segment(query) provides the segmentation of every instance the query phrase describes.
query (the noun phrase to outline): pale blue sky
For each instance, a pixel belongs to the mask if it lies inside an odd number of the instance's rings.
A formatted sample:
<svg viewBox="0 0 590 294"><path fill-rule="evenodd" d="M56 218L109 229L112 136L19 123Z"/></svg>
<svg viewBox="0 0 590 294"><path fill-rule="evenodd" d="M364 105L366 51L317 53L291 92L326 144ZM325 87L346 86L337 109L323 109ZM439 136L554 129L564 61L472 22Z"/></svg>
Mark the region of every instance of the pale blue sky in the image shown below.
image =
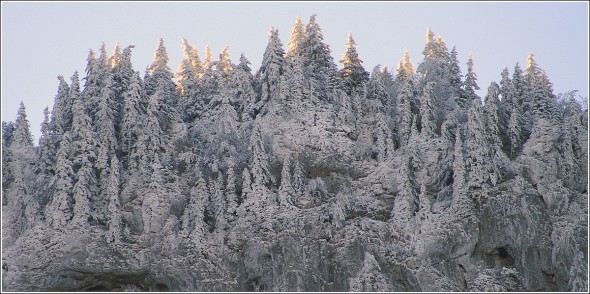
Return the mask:
<svg viewBox="0 0 590 294"><path fill-rule="evenodd" d="M539 65L546 71L554 85L555 93L578 89L583 96L588 97L588 4L584 2L480 2L410 3L388 2L176 2L98 2L94 3L42 2L17 3L2 1L2 86L2 121L14 121L20 100L25 102L34 137L38 141L43 107L52 107L58 84L57 76L62 75L68 79L76 69L83 78L89 48L97 51L104 41L110 54L117 41L123 46L134 44L132 61L135 69L144 74L146 66L150 64L158 38L163 36L170 58L169 66L175 71L182 58L181 35L198 47L200 55L204 57L204 46L209 45L215 58L225 46L229 46L232 59L236 63L242 51L252 63L253 72L258 69L267 41L268 32L271 26L277 27L285 48L288 42L290 29L296 17L300 15L306 24L311 14L317 14L317 19L336 62L341 59L347 34L351 31L358 45L358 52L368 71L379 63L394 68L402 56L404 48L408 49L415 67L421 62L426 30L429 25L435 33L442 36L450 50L455 44L463 71L469 54L474 56L481 96L485 95L490 82L499 80L502 69L507 66L511 72L517 61L525 68L528 52L534 51Z"/></svg>

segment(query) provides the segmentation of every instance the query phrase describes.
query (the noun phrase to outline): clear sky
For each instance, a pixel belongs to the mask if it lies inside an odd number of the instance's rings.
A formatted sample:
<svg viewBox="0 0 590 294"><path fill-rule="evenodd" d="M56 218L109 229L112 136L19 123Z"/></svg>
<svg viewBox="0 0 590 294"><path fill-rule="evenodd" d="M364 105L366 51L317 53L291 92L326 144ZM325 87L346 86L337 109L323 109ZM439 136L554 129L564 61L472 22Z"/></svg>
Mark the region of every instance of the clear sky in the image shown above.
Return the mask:
<svg viewBox="0 0 590 294"><path fill-rule="evenodd" d="M380 63L393 69L407 48L415 67L421 62L426 30L430 26L434 33L443 37L449 49L456 45L464 74L468 55L473 53L480 90L478 94L483 97L491 81L499 81L502 69L508 67L510 72L518 61L524 69L528 53L533 51L539 66L544 69L553 83L555 94L576 89L584 97L588 97L588 3L582 2L318 2L51 2L2 2L1 89L3 121L14 121L21 100L25 104L35 141L39 139L43 107L52 108L58 85L57 75L63 75L67 81L76 69L83 78L89 48L97 51L103 41L110 55L117 41L124 47L133 43L132 60L135 69L143 76L145 69L151 62L158 39L163 36L170 60L169 65L175 72L183 56L180 38L184 36L199 49L200 56L204 58L204 46L209 45L215 58L228 45L232 61L237 62L241 52L251 61L253 71L258 70L265 47L270 26L277 27L285 49L288 42L290 29L298 15L306 24L311 14L317 14L317 19L336 62L341 59L347 35L351 31L357 43L359 55L368 71Z"/></svg>

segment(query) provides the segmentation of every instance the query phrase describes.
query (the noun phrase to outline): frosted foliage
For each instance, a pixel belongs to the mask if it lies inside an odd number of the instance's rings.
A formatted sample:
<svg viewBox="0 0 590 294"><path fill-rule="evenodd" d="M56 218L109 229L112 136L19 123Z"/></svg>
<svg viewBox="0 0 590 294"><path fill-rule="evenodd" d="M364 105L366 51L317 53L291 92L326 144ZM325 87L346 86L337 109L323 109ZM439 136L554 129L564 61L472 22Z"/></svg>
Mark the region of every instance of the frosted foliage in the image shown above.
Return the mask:
<svg viewBox="0 0 590 294"><path fill-rule="evenodd" d="M290 33L290 37L288 45L287 55L293 58L301 54L301 44L305 38L305 26L302 21L300 17L297 17L293 26Z"/></svg>
<svg viewBox="0 0 590 294"><path fill-rule="evenodd" d="M297 18L285 54L277 29L271 29L260 67L255 70L243 54L232 64L227 48L214 58L206 47L202 62L195 47L184 38L178 43L185 54L174 79L163 40L158 43L154 59L143 77L132 67L130 46L117 45L109 57L104 45L89 54L82 86L76 72L68 83L60 75L53 106L38 114L27 114L23 105L18 109L15 122L2 123L2 290L10 292L84 291L199 292L337 292L348 291L419 292L461 291L540 292L587 291L588 146L587 110L574 91L555 95L547 75L531 54L526 69L504 70L488 88L483 102L475 93L477 78L471 57L464 77L461 72L455 47L450 53L442 37L428 29L423 58L413 66L406 49L394 78L387 67L376 66L369 77L362 67L360 45L349 35L339 72L314 14L306 25ZM27 124L32 115L45 115L39 146L35 146Z"/></svg>

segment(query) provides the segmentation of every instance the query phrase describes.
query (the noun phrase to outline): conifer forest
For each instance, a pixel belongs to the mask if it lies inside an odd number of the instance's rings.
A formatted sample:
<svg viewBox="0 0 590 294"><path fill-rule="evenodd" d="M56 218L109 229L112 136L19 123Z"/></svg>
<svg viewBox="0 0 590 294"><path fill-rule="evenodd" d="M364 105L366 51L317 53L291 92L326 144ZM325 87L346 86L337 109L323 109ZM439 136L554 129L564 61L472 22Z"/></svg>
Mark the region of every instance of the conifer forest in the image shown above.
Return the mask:
<svg viewBox="0 0 590 294"><path fill-rule="evenodd" d="M549 77L530 53L527 64L509 64L490 85L479 85L473 59L458 60L456 47L449 48L443 39L428 28L423 52L414 68L408 52L401 53L398 67L365 69L352 34L345 41L346 50L340 60L335 60L314 14L306 23L297 18L286 42L271 28L260 68L254 70L245 55L232 61L227 48L217 55L207 48L202 52L183 37L184 60L178 65L169 64L164 39L157 42L153 61L143 75L130 63L134 45L117 45L109 55L104 44L96 52L90 49L85 72L58 78L53 107L45 109L39 142L32 139L28 115L22 102L15 122L2 122L2 291L407 291L546 291L588 291L588 108L574 92L555 94ZM475 92L485 88L483 98Z"/></svg>

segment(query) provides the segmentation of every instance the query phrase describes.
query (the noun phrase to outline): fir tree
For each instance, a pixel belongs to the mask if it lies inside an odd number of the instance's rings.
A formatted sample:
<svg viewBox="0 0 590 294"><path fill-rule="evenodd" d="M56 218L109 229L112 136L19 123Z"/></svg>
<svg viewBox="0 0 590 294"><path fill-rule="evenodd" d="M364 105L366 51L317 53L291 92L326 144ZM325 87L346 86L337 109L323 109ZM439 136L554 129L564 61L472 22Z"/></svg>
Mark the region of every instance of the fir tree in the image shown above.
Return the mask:
<svg viewBox="0 0 590 294"><path fill-rule="evenodd" d="M253 189L258 193L265 187L269 187L276 181L270 171L268 155L264 145L262 130L260 123L256 123L253 128L250 140L249 149L251 156L252 181Z"/></svg>
<svg viewBox="0 0 590 294"><path fill-rule="evenodd" d="M108 185L106 192L109 200L108 207L108 221L107 244L112 242L117 243L121 242L123 230L122 223L121 207L119 197L120 171L119 162L116 156L113 156L110 160L110 171Z"/></svg>
<svg viewBox="0 0 590 294"><path fill-rule="evenodd" d="M73 216L73 206L72 191L75 175L72 169L72 163L70 158L71 148L71 141L70 132L68 131L63 136L58 149L56 160L55 174L52 178L50 184L50 191L53 191L50 203L45 207L45 219L54 229L63 229Z"/></svg>
<svg viewBox="0 0 590 294"><path fill-rule="evenodd" d="M323 89L327 87L331 89L335 88L337 82L336 78L337 68L330 53L332 53L328 45L323 42L323 34L321 29L316 20L316 16L314 13L310 18L305 31L306 36L301 45L301 56L303 61L304 73L307 77L312 78L318 83L316 88ZM325 91L323 91L315 95L321 100L327 98Z"/></svg>
<svg viewBox="0 0 590 294"><path fill-rule="evenodd" d="M467 72L465 76L464 89L465 101L469 106L474 100L479 98L475 91L480 89L477 83L477 76L473 69L474 64L473 60L473 56L471 53L467 62Z"/></svg>
<svg viewBox="0 0 590 294"><path fill-rule="evenodd" d="M433 94L433 83L427 83L425 87L423 92L420 106L421 128L421 133L425 135L428 138L433 138L436 133L436 121L434 109Z"/></svg>
<svg viewBox="0 0 590 294"><path fill-rule="evenodd" d="M488 88L488 92L484 99L485 104L483 110L485 121L485 132L489 139L488 140L492 149L500 150L501 146L501 136L500 132L499 127L500 122L498 113L500 101L499 100L499 85L493 81Z"/></svg>
<svg viewBox="0 0 590 294"><path fill-rule="evenodd" d="M349 94L358 87L362 87L362 85L369 79L369 74L362 65L362 60L359 59L358 54L356 48L356 44L353 38L351 33L349 33L346 44L346 50L343 56L342 60L338 61L343 65L343 68L339 71L341 79L343 80L343 86L345 91Z"/></svg>
<svg viewBox="0 0 590 294"><path fill-rule="evenodd" d="M302 44L306 37L305 32L305 27L300 17L297 17L293 26L290 33L290 39L288 44L287 57L294 59L300 55L302 50L301 49Z"/></svg>
<svg viewBox="0 0 590 294"><path fill-rule="evenodd" d="M280 92L280 78L283 73L285 61L283 47L278 34L278 30L272 27L269 34L269 41L263 57L261 66L256 75L260 87L261 99L260 103L264 104L272 100L281 101ZM263 105L257 105L255 109L260 109Z"/></svg>

